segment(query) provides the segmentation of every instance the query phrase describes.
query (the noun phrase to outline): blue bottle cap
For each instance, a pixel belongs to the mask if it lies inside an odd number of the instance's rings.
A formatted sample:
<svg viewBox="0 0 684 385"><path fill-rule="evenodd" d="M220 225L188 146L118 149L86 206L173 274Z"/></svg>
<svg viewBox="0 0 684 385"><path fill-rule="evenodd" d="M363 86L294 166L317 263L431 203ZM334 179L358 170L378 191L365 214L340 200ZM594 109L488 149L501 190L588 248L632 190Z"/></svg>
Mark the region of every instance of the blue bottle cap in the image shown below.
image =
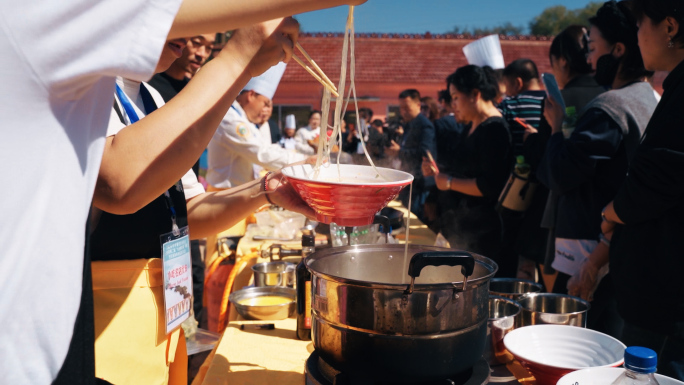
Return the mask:
<svg viewBox="0 0 684 385"><path fill-rule="evenodd" d="M629 369L635 372L642 373L652 373L656 372L657 362L657 353L651 349L643 347L631 346L626 349L624 354L625 368Z"/></svg>

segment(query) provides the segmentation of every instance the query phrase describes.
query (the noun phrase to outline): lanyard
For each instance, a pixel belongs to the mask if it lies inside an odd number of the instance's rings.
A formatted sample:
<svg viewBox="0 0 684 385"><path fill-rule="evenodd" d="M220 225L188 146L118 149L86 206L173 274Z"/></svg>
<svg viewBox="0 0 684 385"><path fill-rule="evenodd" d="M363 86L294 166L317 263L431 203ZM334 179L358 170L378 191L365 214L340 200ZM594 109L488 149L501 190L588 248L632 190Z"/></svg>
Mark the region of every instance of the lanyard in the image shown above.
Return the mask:
<svg viewBox="0 0 684 385"><path fill-rule="evenodd" d="M166 205L169 210L171 214L172 226L172 231L174 235L175 236L179 236L180 234L179 228L176 221L176 211L173 202L171 198L168 190L164 192L165 201Z"/></svg>
<svg viewBox="0 0 684 385"><path fill-rule="evenodd" d="M126 116L128 116L130 123L132 124L136 123L140 119L134 108L132 103L130 100L117 83L116 85L116 92L119 99L124 109ZM151 94L147 89L141 82L140 87L140 94L142 98L143 103L146 114L150 114L157 109L157 107Z"/></svg>
<svg viewBox="0 0 684 385"><path fill-rule="evenodd" d="M131 124L136 123L140 119L133 106L130 100L117 83L116 86L116 92L118 97ZM157 109L157 107L151 94L147 88L141 83L140 86L140 94L142 98L145 111L147 114L151 113ZM172 231L175 236L181 235L180 234L179 228L176 222L176 211L172 200L168 191L164 191L165 202L171 214L172 224Z"/></svg>

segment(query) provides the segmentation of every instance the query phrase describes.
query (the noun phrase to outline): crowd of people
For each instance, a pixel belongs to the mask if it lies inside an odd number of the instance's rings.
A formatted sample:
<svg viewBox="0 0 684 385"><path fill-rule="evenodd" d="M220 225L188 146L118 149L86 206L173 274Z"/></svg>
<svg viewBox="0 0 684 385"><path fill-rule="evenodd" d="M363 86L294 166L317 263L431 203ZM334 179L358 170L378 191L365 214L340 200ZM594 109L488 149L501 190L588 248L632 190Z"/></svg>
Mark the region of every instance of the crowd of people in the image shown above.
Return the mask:
<svg viewBox="0 0 684 385"><path fill-rule="evenodd" d="M165 247L185 242L192 261L196 315L202 313L203 264L197 241L231 227L267 203L312 216L313 212L281 177L279 169L294 162L314 162L321 135L331 135L320 111L311 111L307 125L298 128L294 116L287 116L281 129L271 118L275 91L297 39L299 25L286 15L345 4L358 5L366 0L169 1L164 3L67 0L56 4L38 4L30 11L10 2L0 6L0 43L7 53L0 80L13 91L3 94L3 129L0 133L0 162L11 165L24 158L23 167L8 167L12 187L0 202L0 241L7 249L0 255L3 327L0 368L7 383L84 384L187 383L187 355L182 328L165 331L164 276ZM625 344L650 347L659 353L659 373L684 380L684 297L682 241L684 141L679 116L684 91L684 14L676 0L607 1L584 26L570 26L554 38L548 58L564 100L547 97L535 62L519 58L500 70L473 65L461 66L445 79L446 88L433 98L410 88L397 95L400 119L382 122L369 108L359 108L359 123L342 121L342 138L331 149L344 163L366 164L366 151L377 165L405 170L415 177L412 189L404 189L398 199L453 247L480 253L498 262L498 276L539 279L542 267L558 270L552 291L592 300L587 326L620 338ZM506 205L508 186L517 178L524 181L523 208ZM667 71L662 100L650 83L654 71ZM208 149L207 188L198 179L197 160ZM216 31L235 30L222 48Z"/></svg>
<svg viewBox="0 0 684 385"><path fill-rule="evenodd" d="M533 279L543 284L542 268L557 270L550 292L580 296L592 303L588 316L588 327L622 339L627 345L646 345L660 353L660 373L684 379L684 287L677 277L684 263L678 255L681 225L677 223L682 208L678 166L681 161L681 138L674 127L684 39L679 27L684 18L673 1L636 1L606 2L585 26L571 25L554 38L549 51L549 61L562 94L562 102L547 96L535 62L519 58L500 70L472 65L459 68L446 79L447 89L436 95L437 100L409 88L398 95L399 121L372 121L372 111L360 109L361 127L343 131L343 150L351 154L354 162L363 162L361 136L376 164L403 169L415 176L411 197L407 188L399 195L404 205L448 241L450 247L478 252L498 262L498 277ZM522 208L506 207L508 183L518 164L529 170L523 190L527 201ZM656 70L669 72L662 101L650 82ZM316 127L320 126L320 113L314 112Z"/></svg>

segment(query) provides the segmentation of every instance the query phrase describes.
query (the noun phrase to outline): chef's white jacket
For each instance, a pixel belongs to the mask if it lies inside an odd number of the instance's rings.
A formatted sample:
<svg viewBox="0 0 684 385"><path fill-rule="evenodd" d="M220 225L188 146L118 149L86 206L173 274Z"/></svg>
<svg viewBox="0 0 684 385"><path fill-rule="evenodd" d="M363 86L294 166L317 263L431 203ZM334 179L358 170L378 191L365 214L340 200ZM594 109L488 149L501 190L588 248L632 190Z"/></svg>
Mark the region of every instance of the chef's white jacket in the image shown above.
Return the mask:
<svg viewBox="0 0 684 385"><path fill-rule="evenodd" d="M308 125L297 130L295 137L294 137L297 143L295 149L299 152L304 154L313 155L315 154L315 150L308 143L309 140L317 139L315 140L318 141L317 136L318 138L322 129L319 127L313 130Z"/></svg>
<svg viewBox="0 0 684 385"><path fill-rule="evenodd" d="M241 185L257 178L254 165L258 165L270 171L275 171L289 164L306 159L306 156L285 150L277 144L271 144L269 132L268 139L254 124L249 121L245 112L236 100L232 105L220 124L208 146L208 161L207 182L215 188L228 188Z"/></svg>

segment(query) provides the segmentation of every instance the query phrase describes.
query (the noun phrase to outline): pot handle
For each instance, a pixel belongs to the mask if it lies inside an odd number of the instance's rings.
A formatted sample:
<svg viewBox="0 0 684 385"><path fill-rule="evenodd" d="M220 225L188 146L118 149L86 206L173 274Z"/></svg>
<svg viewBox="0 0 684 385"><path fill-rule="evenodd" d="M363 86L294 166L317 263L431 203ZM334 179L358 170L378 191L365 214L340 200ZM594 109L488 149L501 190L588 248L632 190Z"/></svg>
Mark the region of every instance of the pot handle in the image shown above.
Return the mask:
<svg viewBox="0 0 684 385"><path fill-rule="evenodd" d="M461 266L461 271L464 276L463 289L465 289L468 277L473 274L475 265L475 260L471 253L463 251L433 251L431 252L424 252L416 253L411 259L408 270L408 274L411 278L411 282L406 292L408 294L412 293L414 288L415 278L420 276L422 269L427 266Z"/></svg>
<svg viewBox="0 0 684 385"><path fill-rule="evenodd" d="M408 275L414 278L419 276L423 268L427 266L440 266L444 265L451 266L462 266L462 269L464 276L469 276L473 274L475 263L475 259L470 253L463 251L438 251L436 252L421 252L414 255L409 264Z"/></svg>
<svg viewBox="0 0 684 385"><path fill-rule="evenodd" d="M391 231L391 224L389 219L386 215L376 214L374 218L374 224L380 224L382 227L382 231L385 235L385 243L388 244L389 242L389 235Z"/></svg>
<svg viewBox="0 0 684 385"><path fill-rule="evenodd" d="M275 261L282 260L283 257L298 256L302 255L301 249L289 249L283 248L282 244L273 244L266 250L262 250L262 258L270 258L271 262Z"/></svg>

